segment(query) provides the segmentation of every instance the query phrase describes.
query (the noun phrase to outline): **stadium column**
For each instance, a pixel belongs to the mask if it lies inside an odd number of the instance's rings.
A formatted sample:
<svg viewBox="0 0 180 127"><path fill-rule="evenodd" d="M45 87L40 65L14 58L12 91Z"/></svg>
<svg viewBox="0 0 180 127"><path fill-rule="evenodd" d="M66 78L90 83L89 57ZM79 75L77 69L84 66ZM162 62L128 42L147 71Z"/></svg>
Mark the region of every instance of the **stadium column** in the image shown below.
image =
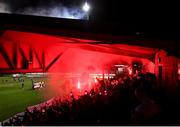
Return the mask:
<svg viewBox="0 0 180 127"><path fill-rule="evenodd" d="M14 43L13 46L14 44L13 49L13 63L16 70L18 67L18 43Z"/></svg>
<svg viewBox="0 0 180 127"><path fill-rule="evenodd" d="M45 73L45 68L46 70L45 63L45 52L43 48L42 53L42 64L43 66L42 70L43 68L43 73Z"/></svg>
<svg viewBox="0 0 180 127"><path fill-rule="evenodd" d="M17 57L16 56L17 64L16 68L18 69L22 68L22 59L20 51L19 52L20 48L19 43L16 43L17 49L16 53Z"/></svg>
<svg viewBox="0 0 180 127"><path fill-rule="evenodd" d="M177 93L178 81L178 62L176 57L171 55L167 55L167 52L166 52L162 50L157 53L156 52L155 65L155 72L158 79L159 83L163 85L162 87L166 87L164 88L171 94L175 94Z"/></svg>
<svg viewBox="0 0 180 127"><path fill-rule="evenodd" d="M30 47L29 55L28 68L30 70L34 69L33 68L33 49L34 48Z"/></svg>

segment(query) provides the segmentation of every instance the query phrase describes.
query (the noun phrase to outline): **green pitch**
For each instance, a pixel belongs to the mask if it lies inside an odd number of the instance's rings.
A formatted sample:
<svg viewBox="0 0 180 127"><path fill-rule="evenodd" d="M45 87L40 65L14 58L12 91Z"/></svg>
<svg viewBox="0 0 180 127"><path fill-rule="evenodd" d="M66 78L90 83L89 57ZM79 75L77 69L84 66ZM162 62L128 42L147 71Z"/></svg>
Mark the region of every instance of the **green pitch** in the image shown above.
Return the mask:
<svg viewBox="0 0 180 127"><path fill-rule="evenodd" d="M24 88L22 90L21 84L16 79L16 81L11 77L0 77L0 121L2 121L18 113L25 111L26 107L38 104L45 101L44 97L43 96L43 90L32 90L32 84L30 79L29 78L25 78L24 84Z"/></svg>

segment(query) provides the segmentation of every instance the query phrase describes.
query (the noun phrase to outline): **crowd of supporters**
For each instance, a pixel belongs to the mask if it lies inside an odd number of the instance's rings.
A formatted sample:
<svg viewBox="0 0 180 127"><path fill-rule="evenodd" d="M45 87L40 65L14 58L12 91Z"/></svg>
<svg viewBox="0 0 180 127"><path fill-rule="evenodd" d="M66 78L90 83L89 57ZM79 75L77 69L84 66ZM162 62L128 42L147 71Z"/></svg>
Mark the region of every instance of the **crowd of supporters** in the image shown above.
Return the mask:
<svg viewBox="0 0 180 127"><path fill-rule="evenodd" d="M156 77L150 73L145 74L141 74L137 76L127 76L116 77L112 79L108 79L105 83L104 80L98 80L99 87L94 88L90 91L85 91L82 95L75 99L74 93L70 93L66 99L62 99L61 97L55 97L52 101L50 105L46 104L38 108L34 106L33 110L26 110L22 116L16 116L12 118L7 122L3 123L3 125L19 125L23 126L32 125L168 125L172 125L178 121L179 105L178 97L172 99L161 86L161 85L157 83Z"/></svg>

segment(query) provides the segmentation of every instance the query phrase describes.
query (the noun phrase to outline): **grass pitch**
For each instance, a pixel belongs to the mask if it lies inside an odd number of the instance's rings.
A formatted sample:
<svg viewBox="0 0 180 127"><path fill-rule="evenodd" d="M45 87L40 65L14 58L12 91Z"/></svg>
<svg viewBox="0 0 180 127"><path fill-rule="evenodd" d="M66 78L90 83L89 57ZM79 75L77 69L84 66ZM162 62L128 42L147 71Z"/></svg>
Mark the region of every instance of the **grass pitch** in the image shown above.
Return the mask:
<svg viewBox="0 0 180 127"><path fill-rule="evenodd" d="M47 100L43 97L43 90L32 90L32 83L30 79L29 78L25 78L24 82L24 86L23 90L22 87L18 80L15 81L12 77L0 77L0 121L2 121L18 113L25 111L25 109L29 106L35 105L45 101Z"/></svg>

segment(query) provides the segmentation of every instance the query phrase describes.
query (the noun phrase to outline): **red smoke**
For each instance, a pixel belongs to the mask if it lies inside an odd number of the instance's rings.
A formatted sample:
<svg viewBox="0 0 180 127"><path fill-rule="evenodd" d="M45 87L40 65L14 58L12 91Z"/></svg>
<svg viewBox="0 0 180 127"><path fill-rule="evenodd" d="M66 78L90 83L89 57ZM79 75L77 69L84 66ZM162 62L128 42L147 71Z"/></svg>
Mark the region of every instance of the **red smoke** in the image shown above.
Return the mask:
<svg viewBox="0 0 180 127"><path fill-rule="evenodd" d="M76 48L71 48L67 50L66 50L59 60L56 63L49 71L51 73L55 73L51 78L51 83L52 87L54 87L56 92L61 93L67 94L71 92L72 91L79 91L84 92L82 91L88 90L93 87L92 85L96 83L97 83L97 81L96 77L89 77L90 74L100 74L107 73L114 64L120 64L131 65L132 61L134 60L138 60L142 61L143 64L147 66L154 66L154 64L149 61L150 60L137 58L126 56L116 55L112 54L89 51ZM129 68L129 74L132 74L132 70L133 69ZM154 70L150 70L146 69L146 71L152 71ZM58 76L57 76L57 73L61 74L63 74ZM61 80L61 84L57 82ZM67 74L66 76L62 76L65 74ZM73 77L74 75L74 79L73 81Z"/></svg>
<svg viewBox="0 0 180 127"><path fill-rule="evenodd" d="M71 91L76 92L82 92L91 89L97 81L96 77L91 74L104 74L110 73L110 68L116 64L127 65L131 66L132 61L141 61L143 64L143 72L150 72L154 73L154 63L147 59L148 57L153 55L155 50L136 46L132 46L120 44L94 44L98 41L71 38L59 36L51 36L33 33L22 32L12 31L7 31L0 37L0 43L4 48L11 62L13 63L13 55L14 45L18 45L22 50L17 52L18 65L18 69L21 69L21 65L23 58L22 53L26 59L30 62L30 57L29 52L32 47L33 52L32 69L39 69L42 65L38 64L43 62L42 55L44 51L44 66L48 67L57 56L60 56L52 65L48 70L48 72L50 75L49 81L50 85L49 91L44 94L47 94L51 89L55 93L61 95L65 95L70 93ZM7 63L3 57L2 52L0 52L0 59L1 61L0 68L8 69L9 67ZM129 67L129 74L133 73ZM39 60L36 58L39 57Z"/></svg>

